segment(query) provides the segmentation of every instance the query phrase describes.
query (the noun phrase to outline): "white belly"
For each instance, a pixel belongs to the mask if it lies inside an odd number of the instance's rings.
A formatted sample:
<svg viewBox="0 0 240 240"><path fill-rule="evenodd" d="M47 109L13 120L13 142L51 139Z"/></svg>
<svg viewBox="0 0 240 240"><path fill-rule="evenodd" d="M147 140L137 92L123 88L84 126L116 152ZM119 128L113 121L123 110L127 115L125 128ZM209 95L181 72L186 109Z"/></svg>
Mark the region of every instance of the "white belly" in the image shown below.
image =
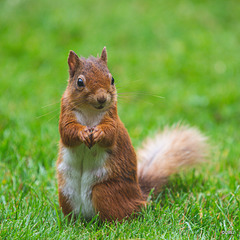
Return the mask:
<svg viewBox="0 0 240 240"><path fill-rule="evenodd" d="M65 184L61 188L62 193L69 199L69 202L73 210L74 214L78 215L80 212L86 218L92 218L96 214L93 207L91 198L92 188L96 183L100 182L107 177L107 171L104 167L108 154L101 148L95 145L89 150L83 143L80 146L73 148L62 147L62 162L59 164L58 169L59 173L61 173L64 179Z"/></svg>

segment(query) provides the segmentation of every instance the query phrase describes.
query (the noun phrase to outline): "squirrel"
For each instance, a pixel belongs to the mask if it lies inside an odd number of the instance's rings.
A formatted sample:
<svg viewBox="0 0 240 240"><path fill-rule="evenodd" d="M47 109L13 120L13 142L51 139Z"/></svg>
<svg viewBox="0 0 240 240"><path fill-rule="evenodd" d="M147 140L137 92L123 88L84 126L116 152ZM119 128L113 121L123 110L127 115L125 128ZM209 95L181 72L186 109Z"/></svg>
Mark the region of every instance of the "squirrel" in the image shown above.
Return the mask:
<svg viewBox="0 0 240 240"><path fill-rule="evenodd" d="M68 84L61 100L61 110L59 124L60 139L59 152L57 163L57 169L59 204L65 216L71 216L75 218L80 215L89 220L98 214L102 221L120 221L140 211L147 203L148 195L153 188L154 193L158 193L171 174L175 173L182 167L201 162L205 159L207 146L205 137L197 129L179 125L174 128L167 128L152 139L147 139L141 148L136 153L130 139L129 134L118 116L117 107L117 93L114 79L108 68L106 47L104 47L100 57L90 57L86 59L71 51L68 56L69 74Z"/></svg>

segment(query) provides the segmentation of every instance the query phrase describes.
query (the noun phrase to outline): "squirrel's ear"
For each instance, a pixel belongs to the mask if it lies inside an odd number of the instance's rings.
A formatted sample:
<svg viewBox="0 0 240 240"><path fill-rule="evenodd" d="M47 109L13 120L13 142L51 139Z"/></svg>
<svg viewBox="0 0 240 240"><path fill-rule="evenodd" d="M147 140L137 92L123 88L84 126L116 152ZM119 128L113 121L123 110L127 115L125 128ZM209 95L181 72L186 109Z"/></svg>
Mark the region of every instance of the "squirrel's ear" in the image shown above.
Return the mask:
<svg viewBox="0 0 240 240"><path fill-rule="evenodd" d="M106 47L104 47L101 54L101 58L100 56L101 60L103 60L106 64L107 62L107 54Z"/></svg>
<svg viewBox="0 0 240 240"><path fill-rule="evenodd" d="M73 77L74 74L76 70L80 64L80 60L76 53L74 51L70 51L68 58L69 72L71 77Z"/></svg>

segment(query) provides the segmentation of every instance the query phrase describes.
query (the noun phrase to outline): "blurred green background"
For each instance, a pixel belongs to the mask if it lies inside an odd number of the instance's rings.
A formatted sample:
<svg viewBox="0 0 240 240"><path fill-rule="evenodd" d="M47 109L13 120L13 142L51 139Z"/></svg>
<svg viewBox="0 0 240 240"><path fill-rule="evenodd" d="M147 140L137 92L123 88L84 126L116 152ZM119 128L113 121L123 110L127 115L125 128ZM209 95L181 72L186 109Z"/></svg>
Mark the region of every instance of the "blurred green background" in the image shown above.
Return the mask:
<svg viewBox="0 0 240 240"><path fill-rule="evenodd" d="M58 129L58 120L61 96L65 89L68 77L67 59L69 50L73 50L78 54L85 57L100 54L103 47L107 47L109 68L115 79L119 95L118 109L120 117L128 129L135 147L139 146L143 139L167 125L171 125L179 121L200 128L208 137L213 150L210 158L210 162L202 174L212 184L206 191L229 193L239 185L240 153L240 78L240 44L240 5L238 0L201 0L146 1L140 0L136 1L81 1L77 0L63 1L0 0L0 7L0 166L1 200L5 208L2 209L2 219L11 219L15 210L6 211L9 202L18 200L19 192L24 192L24 199L32 198L32 188L37 192L47 192L51 201L57 203L55 171L55 163L57 156L59 136ZM27 211L27 205L21 209L23 216Z"/></svg>

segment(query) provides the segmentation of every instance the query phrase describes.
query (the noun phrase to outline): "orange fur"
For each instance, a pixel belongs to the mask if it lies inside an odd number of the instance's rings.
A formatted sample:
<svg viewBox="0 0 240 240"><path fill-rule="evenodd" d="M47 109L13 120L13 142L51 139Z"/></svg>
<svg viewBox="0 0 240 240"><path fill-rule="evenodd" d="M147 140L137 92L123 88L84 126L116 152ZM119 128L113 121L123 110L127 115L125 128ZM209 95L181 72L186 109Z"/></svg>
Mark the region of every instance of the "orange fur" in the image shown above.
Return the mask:
<svg viewBox="0 0 240 240"><path fill-rule="evenodd" d="M141 206L144 206L145 202L141 193L139 186L136 182L132 182L125 179L115 178L112 180L106 181L102 183L97 184L93 187L92 198L93 204L97 213L98 211L100 216L101 220L109 220L107 221L117 220L121 221L123 218L130 217L132 213L139 211Z"/></svg>
<svg viewBox="0 0 240 240"><path fill-rule="evenodd" d="M69 70L69 79L67 88L62 98L59 128L61 138L57 163L59 200L63 213L67 215L72 212L75 216L81 212L87 217L99 213L101 220L121 220L140 210L146 203L147 195L152 187L159 189L168 176L177 171L178 165L188 165L193 163L197 160L203 159L201 152L204 147L204 140L198 132L184 130L182 136L177 130L170 137L170 142L173 146L168 146L167 152L161 154L161 146L153 147L154 153L146 147L139 151L140 163L137 169L137 157L126 129L118 116L117 109L116 89L107 66L107 57L106 48L104 48L100 58L91 57L87 59L80 58L71 50L68 58ZM191 138L195 143L191 144ZM186 154L190 151L190 155Z"/></svg>

